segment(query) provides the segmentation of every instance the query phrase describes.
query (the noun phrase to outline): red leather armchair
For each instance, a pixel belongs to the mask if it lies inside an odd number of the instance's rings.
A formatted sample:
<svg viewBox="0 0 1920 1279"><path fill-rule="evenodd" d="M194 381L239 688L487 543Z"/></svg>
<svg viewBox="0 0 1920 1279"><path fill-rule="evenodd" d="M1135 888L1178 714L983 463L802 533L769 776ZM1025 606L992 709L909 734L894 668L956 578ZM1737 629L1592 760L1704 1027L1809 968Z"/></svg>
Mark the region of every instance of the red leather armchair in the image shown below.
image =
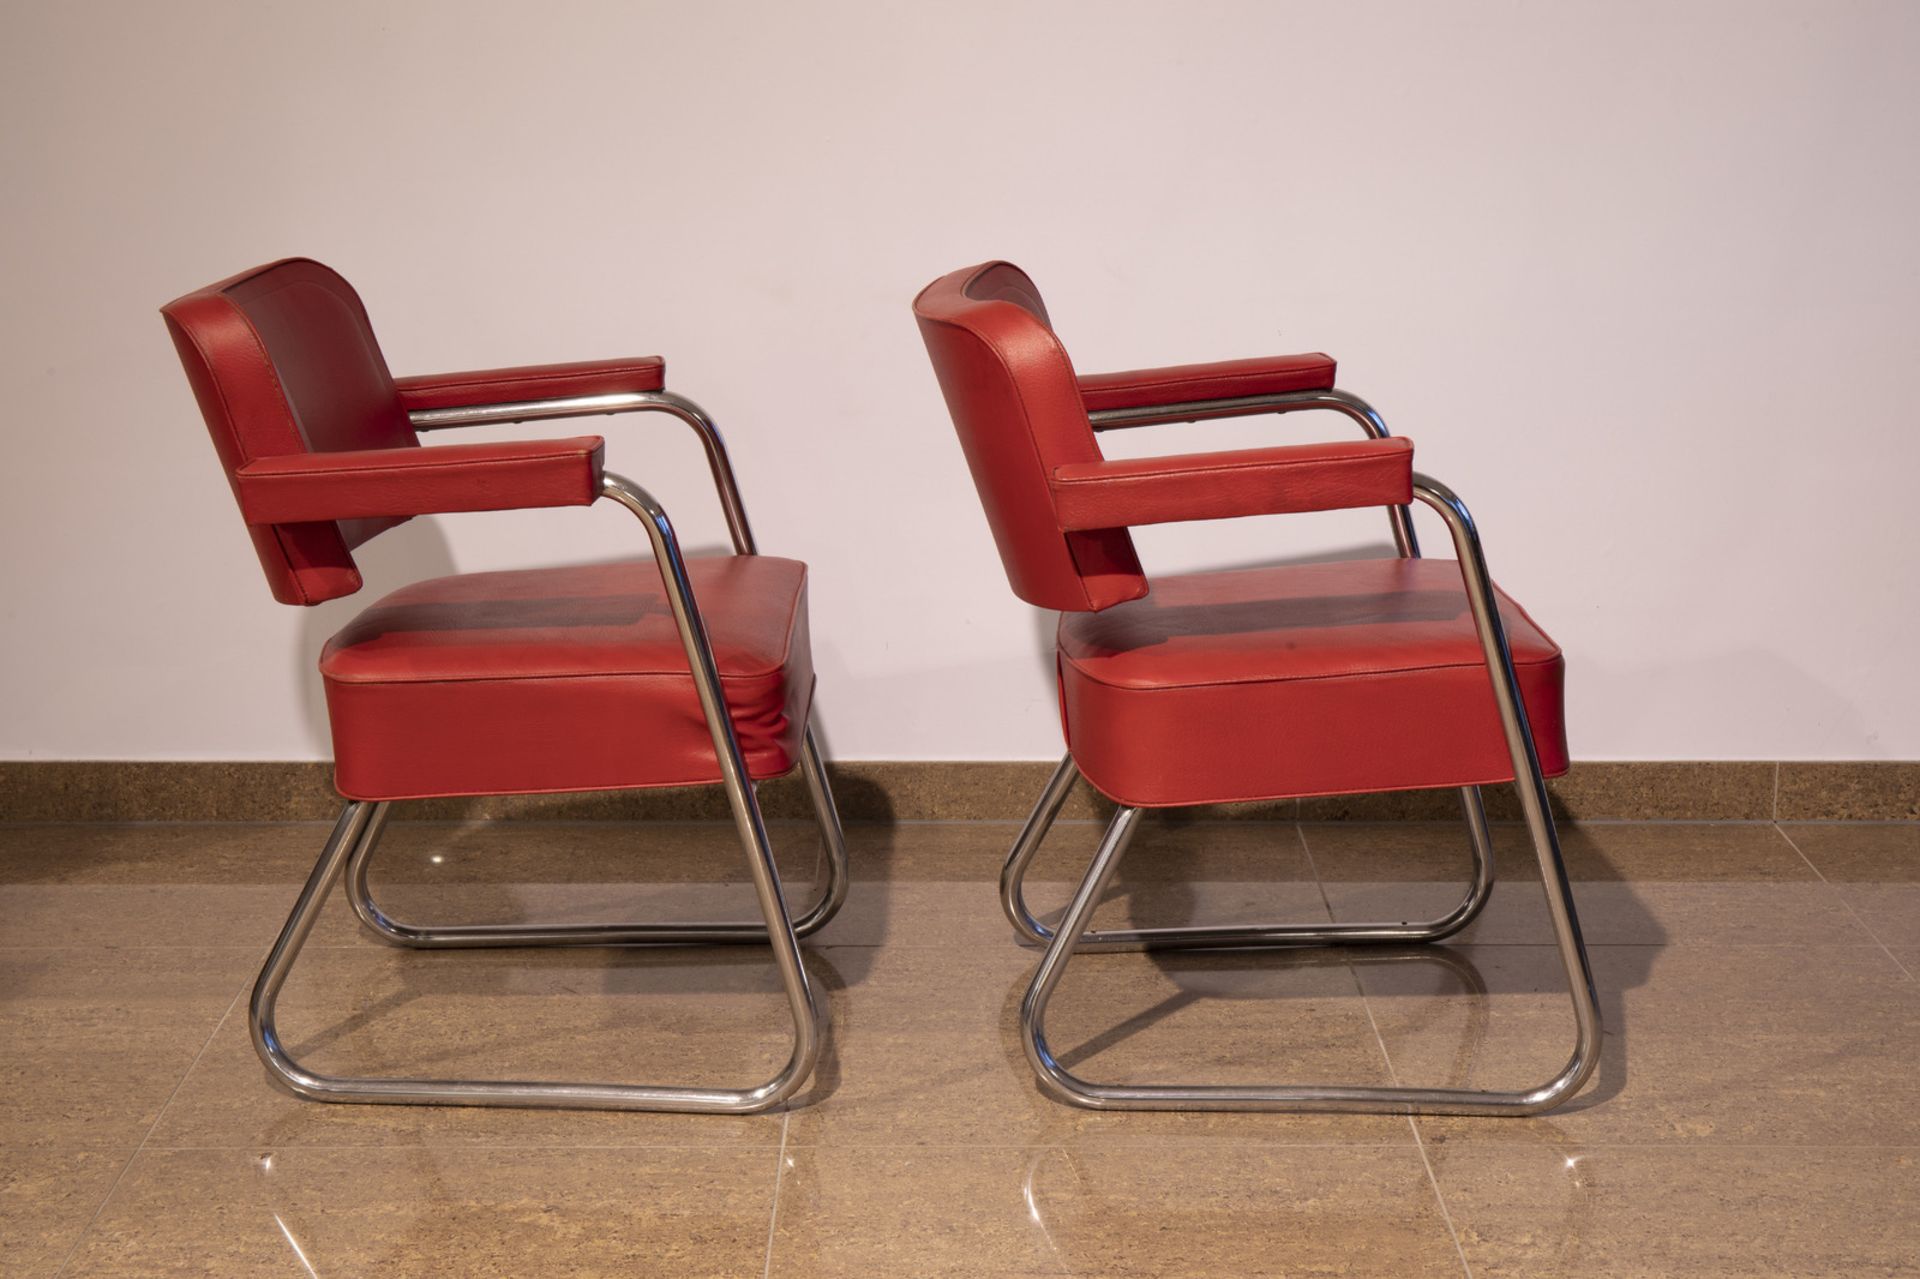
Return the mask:
<svg viewBox="0 0 1920 1279"><path fill-rule="evenodd" d="M1014 593L1035 606L1061 610L1055 654L1066 754L1008 857L1001 904L1018 932L1046 949L1021 1007L1022 1040L1044 1087L1059 1098L1088 1107L1146 1109L1324 1109L1527 1115L1556 1106L1581 1088L1599 1061L1599 1012L1543 781L1566 770L1561 651L1490 579L1467 507L1446 487L1413 471L1412 443L1390 436L1377 411L1335 385L1335 361L1318 353L1098 375L1077 375L1030 277L1009 263L994 261L935 279L914 301L915 314ZM1576 1045L1564 1070L1537 1088L1519 1091L1320 1085L1101 1084L1076 1078L1047 1047L1044 1014L1067 963L1083 945L1142 948L1400 944L1442 940L1475 919L1494 881L1480 786L1514 783L1540 863L1572 995ZM1417 922L1089 930L1088 925L1145 809L1440 786L1459 790L1473 863L1462 904L1440 919ZM1386 508L1399 557L1148 578L1127 531L1135 525L1372 506ZM1361 426L1363 440L1120 460L1103 458L1098 430L1305 409L1336 410ZM1023 877L1072 787L1082 776L1119 808L1057 930L1045 928L1024 902ZM1458 560L1423 560L1409 509L1416 500L1439 512Z"/></svg>
<svg viewBox="0 0 1920 1279"><path fill-rule="evenodd" d="M318 1100L751 1112L780 1104L807 1081L819 1054L826 1013L801 964L797 940L825 925L847 888L845 841L809 723L814 681L808 645L805 564L757 554L724 443L700 407L665 389L663 360L653 357L393 379L359 298L343 278L319 263L293 258L240 274L170 302L163 313L275 599L306 606L354 593L363 585L352 552L371 538L416 515L615 503L641 519L653 559L546 570L467 574L411 584L372 604L326 645L321 662L344 809L256 984L249 1008L253 1039L265 1066L295 1093ZM323 1076L291 1058L275 1027L275 1000L329 892L342 881L359 918L383 940L414 947L738 942L769 945L794 1017L794 1048L786 1067L759 1087L363 1078ZM755 922L417 926L393 920L370 896L367 871L393 802L430 797L691 785L725 788L764 918ZM668 413L702 438L736 554L685 558L664 509L641 487L606 470L601 437L420 446L419 432L466 425L628 412ZM786 905L752 783L798 768L804 773L826 850L827 876L816 900L794 916Z"/></svg>

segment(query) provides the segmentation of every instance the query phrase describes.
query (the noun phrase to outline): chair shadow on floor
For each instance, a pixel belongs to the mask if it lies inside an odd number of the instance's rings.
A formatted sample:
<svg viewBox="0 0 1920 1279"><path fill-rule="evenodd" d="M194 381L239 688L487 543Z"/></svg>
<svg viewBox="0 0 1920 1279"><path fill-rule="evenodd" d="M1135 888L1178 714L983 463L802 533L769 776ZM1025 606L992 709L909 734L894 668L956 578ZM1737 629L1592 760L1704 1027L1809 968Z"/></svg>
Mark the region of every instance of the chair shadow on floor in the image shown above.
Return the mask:
<svg viewBox="0 0 1920 1279"><path fill-rule="evenodd" d="M454 1072L501 1077L521 1072L510 1065L567 1033L563 1019L528 1024L494 1011L530 994L593 995L613 1002L580 1011L579 1025L605 1042L611 1016L642 1045L658 1040L664 1026L650 1015L657 1005L673 1034L698 1034L704 1025L743 1041L766 1038L769 1074L779 1066L791 1019L771 955L763 945L540 946L431 950L392 946L353 923L351 949L394 956L363 1003L317 1027L303 1012L298 970L286 1001L286 1028L292 1055L325 1072L327 1049L349 1044L384 1021L406 1018L410 1006L470 1004L474 1023L436 1052L432 1038L410 1037L407 1060L380 1065L418 1078L445 1072L447 1060L477 1048L499 1068L462 1061ZM369 887L382 909L414 924L570 924L758 919L758 906L731 824L591 822L559 827L519 821L394 824L372 864ZM783 884L790 904L810 900L825 860L813 822L772 822L770 833L793 879ZM864 974L873 957L870 949L827 951L803 941L803 958L823 1007ZM824 1095L837 1079L831 1028L809 1095ZM642 1053L620 1079L669 1075L675 1064ZM717 1086L737 1086L761 1064L747 1050L735 1078L710 1080ZM342 947L337 943L310 951L305 966ZM344 893L329 908L347 915Z"/></svg>

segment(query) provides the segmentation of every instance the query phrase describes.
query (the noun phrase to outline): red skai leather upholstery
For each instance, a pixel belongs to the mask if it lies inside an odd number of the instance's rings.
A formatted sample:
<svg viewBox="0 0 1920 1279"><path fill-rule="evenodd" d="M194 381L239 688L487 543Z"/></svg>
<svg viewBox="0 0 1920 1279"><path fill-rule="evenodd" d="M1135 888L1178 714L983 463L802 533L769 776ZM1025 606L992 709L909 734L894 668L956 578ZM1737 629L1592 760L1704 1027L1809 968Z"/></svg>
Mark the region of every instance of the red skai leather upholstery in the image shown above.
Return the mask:
<svg viewBox="0 0 1920 1279"><path fill-rule="evenodd" d="M555 440L441 446L430 449L383 449L291 454L252 461L233 473L234 486L244 517L250 525L299 523L357 518L590 504L599 494L604 443L599 436Z"/></svg>
<svg viewBox="0 0 1920 1279"><path fill-rule="evenodd" d="M1083 775L1107 796L1130 806L1170 806L1511 781L1513 768L1458 566L1453 561L1362 560L1146 579L1125 530L1142 524L1409 503L1412 499L1412 444L1400 438L1108 461L1100 455L1087 410L1164 405L1331 388L1334 363L1319 355L1075 378L1030 278L1007 263L991 263L943 276L918 295L914 309L1011 583L1028 602L1060 610L1057 657L1064 736ZM1512 601L1501 595L1501 609L1544 774L1567 770L1560 651Z"/></svg>
<svg viewBox="0 0 1920 1279"><path fill-rule="evenodd" d="M1070 361L1048 324L1045 309L1031 280L1009 263L991 263L934 280L914 301L915 313L1014 593L1034 606L1070 610L1099 609L1144 595L1148 588L1126 528L1066 532L1055 511L1053 475L1060 466L1102 461Z"/></svg>
<svg viewBox="0 0 1920 1279"><path fill-rule="evenodd" d="M1087 412L1148 407L1315 390L1329 390L1335 386L1336 363L1330 355L1312 353L1079 376L1078 381Z"/></svg>
<svg viewBox="0 0 1920 1279"><path fill-rule="evenodd" d="M1098 614L1062 614L1057 636L1065 735L1081 771L1096 788L1128 805L1159 806L1507 782L1514 774L1457 564L1444 560L1376 559L1154 578L1150 596ZM1503 594L1502 611L1544 773L1566 772L1561 651Z"/></svg>
<svg viewBox="0 0 1920 1279"><path fill-rule="evenodd" d="M162 311L230 482L241 468L262 458L350 450L410 448L418 444L358 296L343 278L315 261L290 259L237 275L175 300ZM288 604L315 604L356 592L363 582L350 552L405 517L247 526L275 599Z"/></svg>
<svg viewBox="0 0 1920 1279"><path fill-rule="evenodd" d="M1063 528L1075 530L1401 504L1411 501L1412 442L1402 439L1384 439L1072 464L1055 468L1053 488L1056 509Z"/></svg>
<svg viewBox="0 0 1920 1279"><path fill-rule="evenodd" d="M717 757L658 568L644 560L585 567L460 575L406 586L365 610L327 645L322 661L341 794L363 800L679 785L720 781ZM162 309L274 594L283 603L316 604L360 589L352 548L417 514L587 505L600 496L604 443L599 437L420 446L408 410L661 389L664 364L657 358L442 375L395 384L359 299L345 280L319 263L293 258L250 271L178 299ZM687 568L722 679L728 709L752 778L782 775L798 760L813 686L806 613L806 566L770 556L690 558Z"/></svg>
<svg viewBox="0 0 1920 1279"><path fill-rule="evenodd" d="M328 643L321 660L337 758L336 785L344 797L359 799L540 792L719 782L717 758L657 569L648 560L557 569L470 574L421 582L395 592L369 608ZM690 558L688 569L711 640L730 714L751 776L783 775L797 762L814 682L806 620L806 572L804 564L766 555Z"/></svg>
<svg viewBox="0 0 1920 1279"><path fill-rule="evenodd" d="M528 366L399 378L395 381L401 404L407 412L662 390L664 386L664 359L656 356L625 359Z"/></svg>

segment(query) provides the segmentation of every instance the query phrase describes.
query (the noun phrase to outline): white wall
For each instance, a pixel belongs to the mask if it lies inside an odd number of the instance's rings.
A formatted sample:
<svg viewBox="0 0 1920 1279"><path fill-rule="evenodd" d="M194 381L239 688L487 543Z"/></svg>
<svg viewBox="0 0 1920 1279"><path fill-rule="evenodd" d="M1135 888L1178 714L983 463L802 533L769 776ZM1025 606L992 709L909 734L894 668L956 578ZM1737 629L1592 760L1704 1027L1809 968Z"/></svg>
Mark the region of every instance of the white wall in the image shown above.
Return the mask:
<svg viewBox="0 0 1920 1279"><path fill-rule="evenodd" d="M366 550L367 593L311 612L272 605L155 309L174 295L276 255L313 254L358 283L397 373L654 352L728 430L763 547L811 561L822 712L842 758L1039 758L1059 749L1040 621L1009 595L907 308L914 290L942 270L1002 255L1034 273L1082 370L1321 348L1479 514L1495 572L1569 649L1574 752L1581 758L1920 758L1914 483L1920 464L1920 5L1909 3L872 4L169 4L10 4L0 19L6 461L0 472L0 756L16 758L313 758L328 753L311 664L323 637L378 593L424 573L611 555L638 547L638 530L615 510L419 520ZM1382 543L1383 520L1343 515L1156 530L1141 537L1151 569L1239 562ZM694 446L662 418L551 425L607 434L610 465L660 492L694 543L722 537ZM1339 418L1166 428L1112 443L1133 452L1342 435Z"/></svg>

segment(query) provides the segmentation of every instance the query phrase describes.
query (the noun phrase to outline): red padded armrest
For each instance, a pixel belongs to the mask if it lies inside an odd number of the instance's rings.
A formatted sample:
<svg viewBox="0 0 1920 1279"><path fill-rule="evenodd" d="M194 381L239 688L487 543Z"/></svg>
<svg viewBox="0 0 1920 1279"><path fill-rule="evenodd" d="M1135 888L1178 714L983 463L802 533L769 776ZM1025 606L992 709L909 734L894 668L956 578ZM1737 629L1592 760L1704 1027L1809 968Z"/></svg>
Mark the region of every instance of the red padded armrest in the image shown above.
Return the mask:
<svg viewBox="0 0 1920 1279"><path fill-rule="evenodd" d="M1393 438L1071 464L1056 468L1052 476L1056 512L1065 532L1152 524L1386 505L1404 505L1412 501L1412 442L1406 438Z"/></svg>
<svg viewBox="0 0 1920 1279"><path fill-rule="evenodd" d="M1336 364L1333 358L1320 352L1079 376L1078 383L1088 412L1168 405L1334 388Z"/></svg>
<svg viewBox="0 0 1920 1279"><path fill-rule="evenodd" d="M244 518L250 524L284 524L372 517L586 505L599 496L604 441L597 435L564 439L293 454L255 460L234 471L234 485Z"/></svg>
<svg viewBox="0 0 1920 1279"><path fill-rule="evenodd" d="M623 393L658 391L664 387L664 358L654 356L625 359L527 366L400 378L396 382L402 407L409 412Z"/></svg>

